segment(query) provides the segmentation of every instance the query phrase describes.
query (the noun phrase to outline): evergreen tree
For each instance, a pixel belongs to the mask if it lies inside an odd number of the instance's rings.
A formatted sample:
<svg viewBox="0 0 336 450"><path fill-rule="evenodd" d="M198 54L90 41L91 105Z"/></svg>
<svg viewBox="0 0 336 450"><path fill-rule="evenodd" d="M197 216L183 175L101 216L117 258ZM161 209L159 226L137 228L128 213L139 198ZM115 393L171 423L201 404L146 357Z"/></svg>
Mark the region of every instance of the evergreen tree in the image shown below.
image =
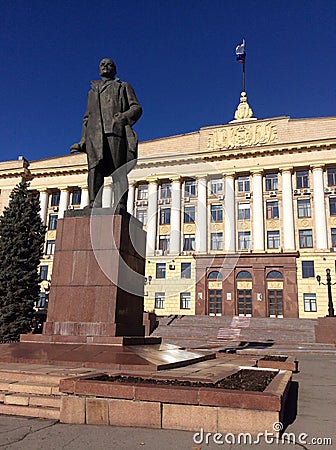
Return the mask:
<svg viewBox="0 0 336 450"><path fill-rule="evenodd" d="M39 298L39 282L38 267L42 256L45 233L45 228L39 214L40 207L38 195L28 189L29 185L26 181L22 181L19 185L14 188L10 196L9 205L5 209L0 219L0 341L18 340L20 334L30 332L34 302Z"/></svg>

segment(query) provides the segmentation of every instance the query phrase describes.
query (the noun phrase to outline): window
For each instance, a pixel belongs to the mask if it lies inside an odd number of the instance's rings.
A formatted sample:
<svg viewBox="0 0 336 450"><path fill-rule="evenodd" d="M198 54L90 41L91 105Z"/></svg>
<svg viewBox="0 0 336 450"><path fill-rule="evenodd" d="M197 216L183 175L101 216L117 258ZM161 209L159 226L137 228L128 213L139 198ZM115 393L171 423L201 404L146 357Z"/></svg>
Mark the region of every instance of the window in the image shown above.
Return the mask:
<svg viewBox="0 0 336 450"><path fill-rule="evenodd" d="M46 307L47 299L47 294L44 292L39 292L39 299L37 300L36 307L38 308L42 308Z"/></svg>
<svg viewBox="0 0 336 450"><path fill-rule="evenodd" d="M53 207L58 206L60 201L60 192L58 189L57 191L53 191L51 195L51 201L50 206Z"/></svg>
<svg viewBox="0 0 336 450"><path fill-rule="evenodd" d="M191 277L191 263L181 263L181 278L190 279Z"/></svg>
<svg viewBox="0 0 336 450"><path fill-rule="evenodd" d="M161 208L160 213L160 225L166 224L170 224L170 220L171 210L170 208Z"/></svg>
<svg viewBox="0 0 336 450"><path fill-rule="evenodd" d="M46 254L49 255L53 255L55 250L55 242L57 241L53 240L48 240L46 246Z"/></svg>
<svg viewBox="0 0 336 450"><path fill-rule="evenodd" d="M170 241L170 236L168 235L159 235L159 250L162 250L163 252L167 252L169 251Z"/></svg>
<svg viewBox="0 0 336 450"><path fill-rule="evenodd" d="M211 221L214 222L219 222L223 220L223 210L222 205L211 205Z"/></svg>
<svg viewBox="0 0 336 450"><path fill-rule="evenodd" d="M302 277L305 278L314 278L315 276L314 265L314 261L302 261Z"/></svg>
<svg viewBox="0 0 336 450"><path fill-rule="evenodd" d="M147 225L147 209L137 209L136 214L136 218L144 224L142 225Z"/></svg>
<svg viewBox="0 0 336 450"><path fill-rule="evenodd" d="M310 294L303 294L304 302L304 311L309 312L316 312L317 310L316 298L316 294L312 294L308 293Z"/></svg>
<svg viewBox="0 0 336 450"><path fill-rule="evenodd" d="M236 276L236 279L252 279L252 276L250 272L245 270L240 271Z"/></svg>
<svg viewBox="0 0 336 450"><path fill-rule="evenodd" d="M212 179L211 182L211 194L218 195L224 194L223 193L223 184L222 179Z"/></svg>
<svg viewBox="0 0 336 450"><path fill-rule="evenodd" d="M250 220L250 204L248 203L238 203L238 220Z"/></svg>
<svg viewBox="0 0 336 450"><path fill-rule="evenodd" d="M299 171L297 172L296 173L296 188L308 188L309 186L309 172L307 171Z"/></svg>
<svg viewBox="0 0 336 450"><path fill-rule="evenodd" d="M185 196L187 197L191 196L195 196L196 194L196 181L194 180L190 180L185 182Z"/></svg>
<svg viewBox="0 0 336 450"><path fill-rule="evenodd" d="M307 217L311 217L311 206L310 199L298 199L297 202L297 209L298 217L300 218Z"/></svg>
<svg viewBox="0 0 336 450"><path fill-rule="evenodd" d="M47 280L48 276L48 266L46 265L42 265L44 266L40 266L40 276L39 274L40 281Z"/></svg>
<svg viewBox="0 0 336 450"><path fill-rule="evenodd" d="M218 271L213 271L209 273L207 278L210 280L221 280L223 279L223 275Z"/></svg>
<svg viewBox="0 0 336 450"><path fill-rule="evenodd" d="M269 279L283 279L283 277L282 273L276 270L273 270L268 273L266 278Z"/></svg>
<svg viewBox="0 0 336 450"><path fill-rule="evenodd" d="M336 228L331 228L331 243L332 247L336 247Z"/></svg>
<svg viewBox="0 0 336 450"><path fill-rule="evenodd" d="M162 279L166 277L166 263L156 263L156 278L158 279Z"/></svg>
<svg viewBox="0 0 336 450"><path fill-rule="evenodd" d="M336 197L330 197L329 199L329 203L330 215L336 215Z"/></svg>
<svg viewBox="0 0 336 450"><path fill-rule="evenodd" d="M268 249L276 249L280 247L280 231L276 230L278 231L268 231L267 234L267 245Z"/></svg>
<svg viewBox="0 0 336 450"><path fill-rule="evenodd" d="M238 192L249 192L250 190L250 177L248 176L244 176L246 177L238 177L237 181L238 185Z"/></svg>
<svg viewBox="0 0 336 450"><path fill-rule="evenodd" d="M148 185L146 184L140 184L139 186L138 184L137 195L137 199L140 200L147 200L148 198Z"/></svg>
<svg viewBox="0 0 336 450"><path fill-rule="evenodd" d="M190 301L191 297L190 292L186 293L181 293L180 296L180 309L190 309Z"/></svg>
<svg viewBox="0 0 336 450"><path fill-rule="evenodd" d="M266 218L269 219L278 219L279 217L279 208L278 201L267 201L266 204Z"/></svg>
<svg viewBox="0 0 336 450"><path fill-rule="evenodd" d="M211 250L222 250L223 248L223 233L221 232L217 232L219 233L211 233Z"/></svg>
<svg viewBox="0 0 336 450"><path fill-rule="evenodd" d="M265 176L266 190L269 191L273 191L278 189L278 174L266 174Z"/></svg>
<svg viewBox="0 0 336 450"><path fill-rule="evenodd" d="M195 221L195 207L193 206L185 206L184 209L184 223L194 223Z"/></svg>
<svg viewBox="0 0 336 450"><path fill-rule="evenodd" d="M249 250L251 246L251 234L248 230L248 232L238 232L238 244L239 250Z"/></svg>
<svg viewBox="0 0 336 450"><path fill-rule="evenodd" d="M336 168L332 168L327 170L328 186L336 186Z"/></svg>
<svg viewBox="0 0 336 450"><path fill-rule="evenodd" d="M183 251L188 251L195 250L195 235L193 234L185 234L184 237L183 247Z"/></svg>
<svg viewBox="0 0 336 450"><path fill-rule="evenodd" d="M71 204L74 205L80 205L81 201L81 192L82 192L80 188L75 188L72 193Z"/></svg>
<svg viewBox="0 0 336 450"><path fill-rule="evenodd" d="M49 216L48 230L54 230L58 227L57 226L58 215L53 214Z"/></svg>
<svg viewBox="0 0 336 450"><path fill-rule="evenodd" d="M171 183L164 183L161 185L160 198L163 199L167 199L171 198Z"/></svg>
<svg viewBox="0 0 336 450"><path fill-rule="evenodd" d="M311 248L313 247L313 243L312 230L310 229L306 230L299 230L299 242L300 248Z"/></svg>
<svg viewBox="0 0 336 450"><path fill-rule="evenodd" d="M164 309L165 305L165 293L163 292L156 292L155 295L155 309Z"/></svg>

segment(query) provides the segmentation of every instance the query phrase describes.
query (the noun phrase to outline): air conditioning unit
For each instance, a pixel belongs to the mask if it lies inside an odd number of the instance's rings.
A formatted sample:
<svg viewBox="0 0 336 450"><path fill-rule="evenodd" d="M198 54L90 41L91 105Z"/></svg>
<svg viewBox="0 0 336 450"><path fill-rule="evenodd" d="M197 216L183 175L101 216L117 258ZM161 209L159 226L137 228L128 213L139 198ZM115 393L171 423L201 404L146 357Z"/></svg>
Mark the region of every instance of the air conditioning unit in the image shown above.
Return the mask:
<svg viewBox="0 0 336 450"><path fill-rule="evenodd" d="M295 195L296 196L301 194L300 190L296 189L293 191L294 196Z"/></svg>
<svg viewBox="0 0 336 450"><path fill-rule="evenodd" d="M159 200L158 203L158 204L162 205L163 204L163 200Z"/></svg>
<svg viewBox="0 0 336 450"><path fill-rule="evenodd" d="M303 192L304 195L310 195L311 193L310 189L304 189Z"/></svg>
<svg viewBox="0 0 336 450"><path fill-rule="evenodd" d="M251 193L246 193L245 196L246 199L250 199L251 197Z"/></svg>
<svg viewBox="0 0 336 450"><path fill-rule="evenodd" d="M187 202L191 201L190 200L190 197L185 197L184 201Z"/></svg>
<svg viewBox="0 0 336 450"><path fill-rule="evenodd" d="M142 202L141 201L137 201L136 204L136 206L141 206Z"/></svg>
<svg viewBox="0 0 336 450"><path fill-rule="evenodd" d="M166 199L165 202L165 204L170 204L170 199Z"/></svg>
<svg viewBox="0 0 336 450"><path fill-rule="evenodd" d="M154 253L155 256L162 256L163 255L163 251L161 250L155 250Z"/></svg>
<svg viewBox="0 0 336 450"><path fill-rule="evenodd" d="M272 197L276 197L277 196L277 192L275 191L270 191L269 196Z"/></svg>
<svg viewBox="0 0 336 450"><path fill-rule="evenodd" d="M324 191L325 194L330 194L332 192L330 188L325 188Z"/></svg>
<svg viewBox="0 0 336 450"><path fill-rule="evenodd" d="M219 200L223 200L224 199L224 195L219 195L218 198Z"/></svg>
<svg viewBox="0 0 336 450"><path fill-rule="evenodd" d="M148 205L148 201L146 200L141 202L141 206L147 206Z"/></svg>
<svg viewBox="0 0 336 450"><path fill-rule="evenodd" d="M74 209L74 205L68 205L68 209L67 207L68 210L73 210Z"/></svg>
<svg viewBox="0 0 336 450"><path fill-rule="evenodd" d="M59 207L58 206L54 206L53 209L54 212L58 212L59 211Z"/></svg>

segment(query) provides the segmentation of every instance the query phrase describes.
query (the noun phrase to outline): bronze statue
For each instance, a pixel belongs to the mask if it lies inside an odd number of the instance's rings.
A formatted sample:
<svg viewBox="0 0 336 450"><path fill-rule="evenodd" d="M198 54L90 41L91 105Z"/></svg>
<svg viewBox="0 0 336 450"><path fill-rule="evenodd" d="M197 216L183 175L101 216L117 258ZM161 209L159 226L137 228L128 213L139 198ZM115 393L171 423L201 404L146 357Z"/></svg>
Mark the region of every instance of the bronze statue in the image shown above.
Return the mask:
<svg viewBox="0 0 336 450"><path fill-rule="evenodd" d="M72 145L70 152L87 152L88 168L89 207L102 207L102 187L104 183L104 177L112 175L116 213L121 209L126 210L128 190L127 173L131 164L125 164L136 159L138 142L136 133L130 128L141 117L142 109L130 84L115 77L116 73L116 65L111 59L105 58L100 62L100 70L101 80L93 80L88 95L87 107L83 120L82 137L79 143Z"/></svg>

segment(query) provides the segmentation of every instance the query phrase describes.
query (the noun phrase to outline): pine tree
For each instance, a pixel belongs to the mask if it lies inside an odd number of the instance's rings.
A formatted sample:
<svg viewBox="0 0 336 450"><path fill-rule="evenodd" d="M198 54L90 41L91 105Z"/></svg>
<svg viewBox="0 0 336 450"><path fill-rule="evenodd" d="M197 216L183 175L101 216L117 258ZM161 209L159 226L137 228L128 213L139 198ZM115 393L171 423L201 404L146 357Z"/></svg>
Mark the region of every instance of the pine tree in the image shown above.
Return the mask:
<svg viewBox="0 0 336 450"><path fill-rule="evenodd" d="M9 205L5 209L0 219L0 341L18 340L20 334L30 332L34 302L39 298L39 284L38 267L42 256L45 233L45 228L39 214L40 206L38 196L28 189L29 185L26 181L22 181L19 185L14 188L10 196Z"/></svg>

